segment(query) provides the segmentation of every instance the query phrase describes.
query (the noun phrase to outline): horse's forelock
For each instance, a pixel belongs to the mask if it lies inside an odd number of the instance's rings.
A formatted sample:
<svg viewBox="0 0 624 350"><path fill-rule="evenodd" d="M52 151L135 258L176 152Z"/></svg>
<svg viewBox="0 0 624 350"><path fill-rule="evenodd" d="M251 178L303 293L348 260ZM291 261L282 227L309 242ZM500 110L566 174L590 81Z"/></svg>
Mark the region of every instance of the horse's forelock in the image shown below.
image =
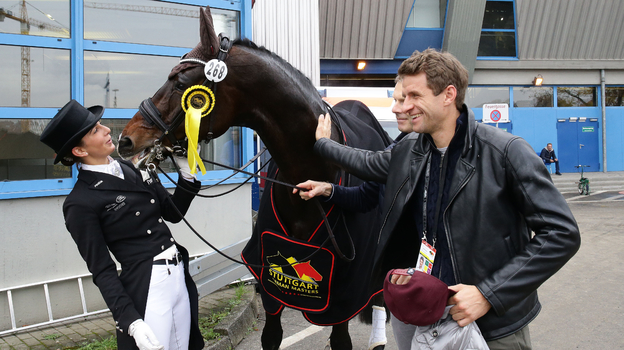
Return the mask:
<svg viewBox="0 0 624 350"><path fill-rule="evenodd" d="M198 44L195 48L185 55L185 58L195 58L201 60L205 62L209 60L209 56L207 56L202 44L198 42ZM196 63L180 63L173 68L169 74L168 79L172 79L176 75L182 71L192 66L196 66Z"/></svg>
<svg viewBox="0 0 624 350"><path fill-rule="evenodd" d="M172 69L168 76L168 78L169 80L173 78L179 73L189 68L198 65L195 63L180 63Z"/></svg>

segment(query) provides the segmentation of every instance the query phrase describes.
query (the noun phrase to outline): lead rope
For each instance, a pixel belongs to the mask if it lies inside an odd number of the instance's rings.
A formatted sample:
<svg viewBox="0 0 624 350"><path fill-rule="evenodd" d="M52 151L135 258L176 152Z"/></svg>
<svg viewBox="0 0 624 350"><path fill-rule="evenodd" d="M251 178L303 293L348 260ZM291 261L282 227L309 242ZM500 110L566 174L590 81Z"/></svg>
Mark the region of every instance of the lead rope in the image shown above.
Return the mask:
<svg viewBox="0 0 624 350"><path fill-rule="evenodd" d="M313 199L316 206L322 215L323 222L328 232L328 238L331 242L339 257L343 260L350 262L355 258L355 249L353 241L350 234L348 234L349 242L352 252L353 252L352 257L347 257L341 250L338 245L332 228L328 221L326 213L317 199ZM306 191L308 190L285 182L252 173L220 163L202 159L202 161L215 165L221 166L231 170L235 170L251 177L245 181L247 181L253 177L266 180L270 182L279 184L290 188L294 188L300 191ZM201 236L175 207L177 213L179 214L190 229L203 241L216 251L217 251L224 256L226 255L220 251ZM177 189L181 189L189 193L192 192L182 187L166 174L160 166L156 166L170 181L176 185ZM248 264L238 261L228 256L227 258L238 263L254 267L258 267L258 265ZM327 238L320 247L308 257L303 260L305 260L315 254L324 246L327 241ZM346 223L343 218L342 221L346 228ZM176 169L179 169L176 163ZM289 266L292 264L284 265L285 266Z"/></svg>
<svg viewBox="0 0 624 350"><path fill-rule="evenodd" d="M198 232L193 227L179 210L173 202L173 201L168 195L167 198L170 202L174 210L197 237L219 254L232 262L254 268L265 268L288 267L297 264L301 261L306 261L310 259L322 249L330 239L329 237L312 253L299 261L290 264L280 265L263 265L251 264L241 261L235 259L231 257L224 253L208 241ZM158 169L165 174L165 176L171 180L171 179L158 165ZM324 221L328 229L332 230L331 229L327 221L324 218ZM336 243L334 239L332 239L332 243ZM297 187L292 185L288 185L292 187ZM177 186L178 189L183 187ZM332 235L330 237L333 237L333 233Z"/></svg>

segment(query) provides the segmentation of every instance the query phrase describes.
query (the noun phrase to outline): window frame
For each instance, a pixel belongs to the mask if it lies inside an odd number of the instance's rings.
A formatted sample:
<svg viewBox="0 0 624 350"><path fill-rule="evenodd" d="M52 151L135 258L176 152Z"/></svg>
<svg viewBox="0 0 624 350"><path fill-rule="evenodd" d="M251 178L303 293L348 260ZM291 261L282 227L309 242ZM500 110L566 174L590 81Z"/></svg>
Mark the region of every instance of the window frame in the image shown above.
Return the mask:
<svg viewBox="0 0 624 350"><path fill-rule="evenodd" d="M116 42L84 40L84 0L68 0L70 4L70 38L25 35L8 33L0 33L0 45L37 47L70 50L70 96L82 104L84 101L84 51L138 54L179 57L188 52L193 48L186 48ZM0 200L5 199L28 198L67 195L73 187L77 179L77 172L74 165L71 178L28 180L0 181ZM159 0L171 3L198 6L206 6L239 12L240 37L251 38L251 0ZM61 106L57 108L22 107L0 107L0 119L50 119L57 113ZM242 127L241 141L243 157L241 161L244 164L254 156L253 130ZM213 184L234 173L230 170L212 170L203 175L199 174L198 178L205 185ZM137 109L124 108L106 110L105 119L129 119L135 114ZM227 184L243 183L249 177L239 173L222 183ZM160 180L167 189L176 186L160 173ZM172 178L177 181L177 173L168 173Z"/></svg>
<svg viewBox="0 0 624 350"><path fill-rule="evenodd" d="M560 85L554 85L554 107L559 108L566 108L564 109L573 108L600 108L602 102L601 99L602 94L600 88L601 90L601 85L581 84L562 84ZM594 94L595 100L594 98L595 106L560 106L558 97L559 93L558 88L594 88Z"/></svg>
<svg viewBox="0 0 624 350"><path fill-rule="evenodd" d="M615 84L617 85L605 85L605 99L606 97L606 90L610 88L620 88L624 89L624 85L619 85ZM620 108L624 107L624 105L622 106L611 106L606 104L606 100L605 102L605 107L608 108Z"/></svg>
<svg viewBox="0 0 624 350"><path fill-rule="evenodd" d="M493 1L504 2L513 2L514 29L484 29L482 23L482 27L480 33L487 32L506 32L508 33L512 32L514 33L515 47L515 56L477 56L476 59L479 60L494 60L515 61L519 60L518 57L518 45L517 22L517 9L515 0L487 0L487 2Z"/></svg>
<svg viewBox="0 0 624 350"><path fill-rule="evenodd" d="M511 85L510 94L511 93L510 108L517 108L521 109L528 108L552 108L556 107L556 91L557 85L543 85L539 86L529 85ZM515 106L515 96L514 89L517 88L549 88L552 92L551 99L552 106L547 106L539 107L533 106L529 107L521 106Z"/></svg>

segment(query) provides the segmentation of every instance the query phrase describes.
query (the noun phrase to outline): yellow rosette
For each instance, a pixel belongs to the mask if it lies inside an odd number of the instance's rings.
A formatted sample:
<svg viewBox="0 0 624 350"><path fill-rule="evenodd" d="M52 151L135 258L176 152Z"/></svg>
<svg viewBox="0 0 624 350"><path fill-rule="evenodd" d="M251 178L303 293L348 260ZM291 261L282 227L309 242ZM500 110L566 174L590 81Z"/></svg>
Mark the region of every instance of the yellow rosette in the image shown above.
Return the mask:
<svg viewBox="0 0 624 350"><path fill-rule="evenodd" d="M187 89L182 96L181 104L183 109L186 113L185 120L185 131L188 141L188 160L192 175L196 173L198 164L203 175L207 172L197 150L199 131L201 119L211 112L215 103L215 97L213 92L207 87L200 85L196 85Z"/></svg>

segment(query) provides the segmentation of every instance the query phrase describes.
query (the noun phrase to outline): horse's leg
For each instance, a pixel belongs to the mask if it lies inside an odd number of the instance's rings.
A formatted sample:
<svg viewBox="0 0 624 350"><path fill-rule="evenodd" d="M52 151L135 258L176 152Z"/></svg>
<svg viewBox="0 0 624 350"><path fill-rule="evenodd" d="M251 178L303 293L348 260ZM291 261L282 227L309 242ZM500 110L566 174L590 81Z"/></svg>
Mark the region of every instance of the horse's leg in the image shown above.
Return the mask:
<svg viewBox="0 0 624 350"><path fill-rule="evenodd" d="M379 293L373 297L372 303L372 325L371 334L369 340L369 350L383 350L387 341L386 334L386 323L387 317L386 310L384 307L384 303L383 294Z"/></svg>
<svg viewBox="0 0 624 350"><path fill-rule="evenodd" d="M330 336L330 344L332 350L352 350L352 344L350 336L348 332L348 321L342 323L334 325Z"/></svg>
<svg viewBox="0 0 624 350"><path fill-rule="evenodd" d="M283 330L281 326L281 316L283 309L278 313L274 315L265 312L266 317L266 321L263 330L261 338L262 350L278 350L280 346L282 340L283 334Z"/></svg>

